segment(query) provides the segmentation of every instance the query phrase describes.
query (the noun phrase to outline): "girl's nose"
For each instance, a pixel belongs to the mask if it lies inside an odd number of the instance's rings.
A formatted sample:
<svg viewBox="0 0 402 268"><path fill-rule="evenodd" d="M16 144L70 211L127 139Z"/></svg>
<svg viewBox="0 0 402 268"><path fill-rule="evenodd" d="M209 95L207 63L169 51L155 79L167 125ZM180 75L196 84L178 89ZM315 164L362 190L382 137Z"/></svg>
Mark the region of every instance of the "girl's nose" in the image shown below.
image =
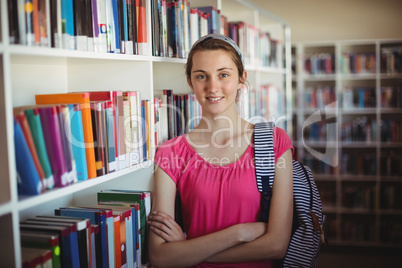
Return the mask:
<svg viewBox="0 0 402 268"><path fill-rule="evenodd" d="M211 78L208 80L207 87L207 91L211 93L214 93L218 91L218 82L216 78Z"/></svg>

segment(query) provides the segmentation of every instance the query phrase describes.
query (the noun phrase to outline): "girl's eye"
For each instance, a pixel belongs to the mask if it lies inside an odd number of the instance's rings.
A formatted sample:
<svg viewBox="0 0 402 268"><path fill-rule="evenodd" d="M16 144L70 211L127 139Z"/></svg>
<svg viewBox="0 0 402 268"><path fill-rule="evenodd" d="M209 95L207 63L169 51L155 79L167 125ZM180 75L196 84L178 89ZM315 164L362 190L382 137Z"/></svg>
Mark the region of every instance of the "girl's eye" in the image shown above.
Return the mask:
<svg viewBox="0 0 402 268"><path fill-rule="evenodd" d="M204 75L198 75L197 78L200 79L204 79L207 77Z"/></svg>

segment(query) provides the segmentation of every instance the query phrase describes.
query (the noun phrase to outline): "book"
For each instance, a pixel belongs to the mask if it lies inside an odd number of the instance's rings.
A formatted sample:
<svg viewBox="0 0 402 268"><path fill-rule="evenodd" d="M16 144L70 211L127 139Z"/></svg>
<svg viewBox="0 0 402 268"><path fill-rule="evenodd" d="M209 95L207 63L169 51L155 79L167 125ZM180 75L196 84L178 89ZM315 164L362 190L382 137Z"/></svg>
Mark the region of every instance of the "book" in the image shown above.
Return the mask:
<svg viewBox="0 0 402 268"><path fill-rule="evenodd" d="M15 116L16 118L19 122L29 149L40 179L42 183L43 187L42 193L46 188L45 175L39 159L32 135L27 119L23 110L15 112ZM16 111L16 109L13 110Z"/></svg>
<svg viewBox="0 0 402 268"><path fill-rule="evenodd" d="M101 255L100 253L101 258L98 260L97 258L97 265L100 267L106 267L110 266L113 267L113 259L114 254L111 250L111 247L108 245L113 241L108 241L108 235L107 228L114 228L106 223L107 219L111 217L110 213L109 216L106 211L102 211L97 209L82 208L72 207L65 208L55 209L55 216L64 216L80 218L86 218L90 220L92 224L98 224L100 229L100 238L101 244L100 242Z"/></svg>
<svg viewBox="0 0 402 268"><path fill-rule="evenodd" d="M40 178L39 174L35 166L34 162L24 135L19 122L16 120L14 120L14 143L15 149L16 165L18 178L18 195L37 195L41 193L43 189L43 185Z"/></svg>
<svg viewBox="0 0 402 268"><path fill-rule="evenodd" d="M85 29L87 33L87 51L93 52L95 51L94 44L94 31L93 26L94 28L93 20L93 16L92 9L93 11L92 4L93 6L92 0L88 0L87 2L86 11L86 16L87 24L85 25Z"/></svg>
<svg viewBox="0 0 402 268"><path fill-rule="evenodd" d="M49 160L46 149L40 117L38 109L36 108L28 108L24 110L29 126L38 156L39 160L45 176L45 180L44 185L47 189L52 189L54 186L54 180Z"/></svg>
<svg viewBox="0 0 402 268"><path fill-rule="evenodd" d="M95 160L96 170L97 176L101 176L105 174L105 170L104 159L103 153L102 146L101 127L99 124L102 121L97 117L99 116L97 112L97 102L91 102L91 111L92 129L94 146L95 156Z"/></svg>
<svg viewBox="0 0 402 268"><path fill-rule="evenodd" d="M76 166L75 160L73 156L71 144L71 125L68 106L64 105L57 106L57 111L60 123L60 127L61 137L66 164L67 171L68 175L68 183L70 184L78 181L77 177Z"/></svg>
<svg viewBox="0 0 402 268"><path fill-rule="evenodd" d="M114 36L111 38L114 38L115 48L115 53L120 53L121 51L121 45L120 28L119 11L118 4L118 0L111 0L113 16L113 22Z"/></svg>
<svg viewBox="0 0 402 268"><path fill-rule="evenodd" d="M29 218L24 221L26 223L33 223L46 225L63 226L69 226L76 232L77 240L77 248L74 254L77 254L79 262L80 267L89 267L89 261L88 256L90 253L88 245L90 244L90 236L88 236L88 229L90 226L90 220L88 219L69 218L65 217L53 216L38 216L34 218Z"/></svg>
<svg viewBox="0 0 402 268"><path fill-rule="evenodd" d="M71 124L71 138L70 140L72 148L72 152L75 160L77 173L77 179L80 181L88 179L88 174L86 157L85 150L85 143L83 129L82 117L80 108L80 104L69 104L68 106L70 110L69 111L70 120Z"/></svg>
<svg viewBox="0 0 402 268"><path fill-rule="evenodd" d="M21 257L22 267L34 267L51 268L53 267L51 251L46 249L30 248L22 247L21 250Z"/></svg>
<svg viewBox="0 0 402 268"><path fill-rule="evenodd" d="M91 221L88 219L81 218L65 217L59 216L39 215L31 220L45 221L59 223L66 223L75 224L75 228L77 229L77 233L78 245L79 253L80 267L90 267L90 256L92 255L91 248L91 243L93 243L91 239Z"/></svg>
<svg viewBox="0 0 402 268"><path fill-rule="evenodd" d="M118 141L118 153L119 157L118 162L118 168L123 170L126 166L126 158L127 158L126 154L125 143L124 122L124 115L123 96L123 92L121 91L115 91L113 92L114 96L115 106L116 118L117 122L116 122Z"/></svg>
<svg viewBox="0 0 402 268"><path fill-rule="evenodd" d="M55 187L63 187L69 184L68 174L66 164L61 132L59 118L57 112L57 106L52 106L48 107L42 107L38 108L41 119L41 121L44 137L47 152L50 162L52 169Z"/></svg>
<svg viewBox="0 0 402 268"><path fill-rule="evenodd" d="M137 210L139 210L136 207L137 203L132 205L127 206L121 205L123 204L116 202L117 203L111 202L106 202L97 206L111 209L114 211L125 214L119 218L125 217L125 226L127 254L127 267L137 267L141 265L137 259L137 243L139 235Z"/></svg>
<svg viewBox="0 0 402 268"><path fill-rule="evenodd" d="M116 162L115 141L115 129L113 113L113 109L114 105L112 101L106 101L105 104L105 112L107 140L108 163L108 168L109 172L113 172L116 171Z"/></svg>
<svg viewBox="0 0 402 268"><path fill-rule="evenodd" d="M60 253L59 237L57 233L40 233L29 231L25 231L21 230L20 233L21 247L30 248L46 249L50 250L51 254L52 262L52 267L57 268L61 268Z"/></svg>
<svg viewBox="0 0 402 268"><path fill-rule="evenodd" d="M137 0L137 23L138 21L137 30L137 34L138 54L141 55L147 55L148 48L147 41L147 29L146 12L147 14L146 7L146 1L144 0Z"/></svg>
<svg viewBox="0 0 402 268"><path fill-rule="evenodd" d="M138 203L140 207L140 225L141 243L140 241L141 249L141 256L143 261L148 259L147 247L145 238L147 237L146 232L147 228L146 220L151 210L151 195L149 191L142 191L122 190L118 190L112 189L110 190L105 190L97 193L98 204L133 204L131 205Z"/></svg>
<svg viewBox="0 0 402 268"><path fill-rule="evenodd" d="M89 94L85 93L67 93L65 94L41 94L35 96L36 102L38 104L81 104L80 106L82 117L85 146L86 158L88 167L88 178L96 178L95 159L93 141L92 127L91 112L89 101Z"/></svg>
<svg viewBox="0 0 402 268"><path fill-rule="evenodd" d="M99 51L104 53L108 52L108 44L107 37L108 39L107 30L108 32L107 25L107 21L106 4L106 0L97 0L97 5L96 3L97 11L98 30L99 34L98 36L99 40Z"/></svg>
<svg viewBox="0 0 402 268"><path fill-rule="evenodd" d="M62 47L65 49L69 49L73 50L76 48L75 35L75 31L74 10L74 0L64 0L60 2L62 3L61 4L62 30Z"/></svg>
<svg viewBox="0 0 402 268"><path fill-rule="evenodd" d="M104 203L95 207L102 208L111 209L114 216L118 216L119 220L120 232L120 236L119 240L120 246L117 247L120 251L122 267L125 262L128 268L132 267L136 267L134 256L136 256L135 243L134 233L135 223L133 224L134 219L133 210L135 213L135 208L122 206L118 204L114 204L112 203L108 204ZM124 252L123 249L123 244L124 246ZM115 232L115 237L117 235ZM116 225L115 228L116 231Z"/></svg>
<svg viewBox="0 0 402 268"><path fill-rule="evenodd" d="M18 24L18 5L17 1L13 1L9 0L7 1L8 15L8 22L9 36L10 44L19 44L20 42L20 34Z"/></svg>
<svg viewBox="0 0 402 268"><path fill-rule="evenodd" d="M98 144L102 151L103 159L102 157L105 172L106 174L110 172L109 169L109 161L108 156L109 158L107 132L106 111L106 102L98 102L97 105L97 115L99 130L99 140Z"/></svg>
<svg viewBox="0 0 402 268"><path fill-rule="evenodd" d="M123 99L128 102L128 109L127 113L129 115L125 125L126 127L130 126L131 135L130 136L130 140L126 140L126 142L129 141L129 146L130 150L129 155L129 164L131 165L140 163L141 157L140 149L141 149L142 132L140 128L141 124L140 112L138 103L140 102L140 92L134 91L129 92L123 92Z"/></svg>
<svg viewBox="0 0 402 268"><path fill-rule="evenodd" d="M99 36L100 32L98 20L98 13L97 0L90 0L91 2L91 9L90 11L92 19L93 40L93 47L94 45L93 51L98 52L100 52L100 38Z"/></svg>
<svg viewBox="0 0 402 268"><path fill-rule="evenodd" d="M89 22L88 24L87 17L87 0L74 0L73 4L74 16L74 24L75 30L74 28L76 46L76 50L87 51L88 49L88 36L87 29Z"/></svg>
<svg viewBox="0 0 402 268"><path fill-rule="evenodd" d="M62 267L73 267L73 264L75 264L77 268L79 265L78 257L76 260L73 255L74 250L77 249L77 245L74 241L74 232L72 232L71 228L67 226L50 226L42 225L27 223L20 223L20 231L27 231L39 233L57 233L59 237L60 249L60 258ZM74 245L76 246L74 249Z"/></svg>

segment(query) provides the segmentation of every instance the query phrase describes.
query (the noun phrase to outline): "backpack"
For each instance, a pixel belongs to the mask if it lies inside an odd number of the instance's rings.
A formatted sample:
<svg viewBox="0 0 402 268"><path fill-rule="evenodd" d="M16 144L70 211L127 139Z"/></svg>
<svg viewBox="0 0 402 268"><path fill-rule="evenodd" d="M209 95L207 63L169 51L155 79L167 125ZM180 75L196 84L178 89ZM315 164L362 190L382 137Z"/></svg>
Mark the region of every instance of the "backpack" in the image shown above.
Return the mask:
<svg viewBox="0 0 402 268"><path fill-rule="evenodd" d="M322 226L326 218L322 214L322 206L319 193L314 180L310 169L297 161L293 160L293 192L294 206L292 232L290 242L285 257L280 262L283 267L317 267L318 255L321 243L325 240ZM263 206L261 214L261 220L267 223L268 219L270 199L272 195L272 188L275 170L275 164L273 138L274 122L263 122L255 124L254 135L256 180L258 189L263 195Z"/></svg>

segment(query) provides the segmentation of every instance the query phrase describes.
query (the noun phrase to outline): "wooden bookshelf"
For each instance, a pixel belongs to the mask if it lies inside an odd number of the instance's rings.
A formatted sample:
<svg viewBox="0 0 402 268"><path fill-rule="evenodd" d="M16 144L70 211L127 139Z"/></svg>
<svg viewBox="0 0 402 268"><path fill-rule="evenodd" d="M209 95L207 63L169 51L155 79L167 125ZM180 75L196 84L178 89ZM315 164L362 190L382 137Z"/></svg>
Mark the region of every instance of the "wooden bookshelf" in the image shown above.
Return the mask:
<svg viewBox="0 0 402 268"><path fill-rule="evenodd" d="M347 40L314 43L310 42L293 44L292 53L295 75L292 82L295 110L294 126L297 130L293 137L299 159L312 167L323 201L324 212L328 217L329 244L339 246L380 247L389 247L398 248L402 247L402 237L400 230L402 226L401 209L402 199L400 194L402 190L401 172L399 168L402 164L401 107L402 103L401 82L400 56L401 40ZM331 108L328 102L311 108L309 91L313 85L335 87L335 99ZM303 125L310 116L317 111L331 111L336 118L319 127L303 130ZM323 160L330 158L334 162L320 160L310 154L306 146L320 152ZM325 149L334 148L328 157L324 159ZM332 54L330 62L326 62L323 55ZM325 70L325 66L334 66L333 72ZM311 71L313 60L318 70ZM382 90L390 92L390 97L386 97ZM329 112L321 113L328 118ZM355 131L360 125L361 131Z"/></svg>
<svg viewBox="0 0 402 268"><path fill-rule="evenodd" d="M35 104L34 94L114 90L140 91L143 99L153 99L154 90L170 88L176 93L189 92L184 73L185 59L158 57L152 56L152 47L151 10L150 1L147 1L147 32L148 48L147 55L132 55L89 52L39 47L32 47L10 44L8 25L7 1L1 1L0 6L1 15L0 50L0 139L2 161L0 165L2 172L0 180L0 235L3 245L0 254L1 266L12 267L22 267L19 222L35 215L52 213L55 208L71 205L96 205L96 192L103 189L116 188L153 191L153 160L106 175L50 191L38 196L22 198L17 195L17 180L14 145L13 120L13 107ZM191 7L212 5L221 10L222 14L227 14L229 21L241 19L272 34L272 37L280 41L277 67L246 66L249 73L249 83L255 88L267 83L274 83L283 91L286 98L291 97L291 84L290 29L287 23L274 15L245 0L216 0L212 1L192 0ZM289 130L293 127L289 122L292 115L292 107L290 102L286 102L286 120L283 127ZM151 124L151 132L155 128Z"/></svg>

